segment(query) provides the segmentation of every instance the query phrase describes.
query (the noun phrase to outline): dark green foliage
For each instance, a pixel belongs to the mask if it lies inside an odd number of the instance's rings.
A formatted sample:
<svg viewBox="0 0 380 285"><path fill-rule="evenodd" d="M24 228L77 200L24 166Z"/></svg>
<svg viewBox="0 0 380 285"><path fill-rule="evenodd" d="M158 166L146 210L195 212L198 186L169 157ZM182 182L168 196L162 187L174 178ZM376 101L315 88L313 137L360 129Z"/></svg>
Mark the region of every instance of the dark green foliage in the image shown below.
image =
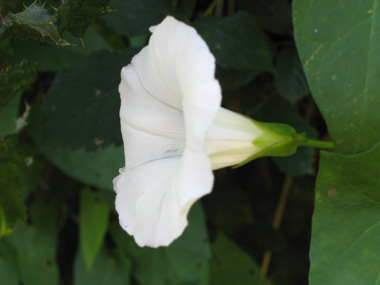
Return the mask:
<svg viewBox="0 0 380 285"><path fill-rule="evenodd" d="M113 190L112 180L118 172L121 167L125 164L124 159L124 150L123 146L116 147L112 145L104 149L99 149L88 152L83 148L73 151L68 149L56 148L48 148L42 152L49 158L49 160L53 163L62 171L68 175L73 177L87 184L109 190Z"/></svg>
<svg viewBox="0 0 380 285"><path fill-rule="evenodd" d="M227 69L226 68L217 67L216 72L216 76L224 89L226 90L235 89L245 86L247 84L255 78L259 72L264 71L262 70L258 70L260 71L254 70L253 71L249 70Z"/></svg>
<svg viewBox="0 0 380 285"><path fill-rule="evenodd" d="M0 279L4 285L14 285L20 283L20 273L18 269L17 262L17 252L12 246L6 239L2 239L0 243Z"/></svg>
<svg viewBox="0 0 380 285"><path fill-rule="evenodd" d="M10 243L17 252L17 266L20 272L21 279L25 285L41 284L42 285L50 285L59 284L59 273L56 258L56 254L58 243L57 211L53 206L37 201L31 205L30 210L32 225L28 225L24 223L20 223L14 233L7 238Z"/></svg>
<svg viewBox="0 0 380 285"><path fill-rule="evenodd" d="M111 8L117 10L113 13L105 17L107 24L113 28L120 34L131 36L149 33L148 28L159 23L168 15L176 16L176 17L181 19L182 13L174 8L171 0L112 0Z"/></svg>
<svg viewBox="0 0 380 285"><path fill-rule="evenodd" d="M230 68L240 70L247 70L255 73L257 75L260 71L273 71L272 62L272 55L266 40L266 36L256 23L256 19L248 12L240 12L226 18L205 18L196 22L195 25L198 31L207 42L216 59L218 65L225 68Z"/></svg>
<svg viewBox="0 0 380 285"><path fill-rule="evenodd" d="M69 36L67 38L69 42L73 44L73 45L62 47L54 45L43 44L38 42L24 41L12 41L11 47L14 53L12 56L8 56L7 59L14 61L25 59L31 62L37 62L37 70L41 72L66 70L74 68L80 67L89 55L97 51L104 50L112 51L112 48L108 42L103 38L93 29L89 28L83 38L83 47L80 40Z"/></svg>
<svg viewBox="0 0 380 285"><path fill-rule="evenodd" d="M312 149L308 148L299 148L295 154L289 157L280 157L272 158L281 171L291 176L299 176L307 174L311 175L315 174L314 165L315 161L314 156L315 154Z"/></svg>
<svg viewBox="0 0 380 285"><path fill-rule="evenodd" d="M52 147L62 147L75 149L82 147L89 149L105 148L111 144L121 145L122 141L120 132L119 111L120 100L117 88L120 80L120 71L123 66L129 63L136 50L127 50L126 52L113 54L105 52L100 52L89 58L86 64L80 69L67 72L60 72L45 97L44 105L44 109L49 125L45 134L44 143L45 148Z"/></svg>
<svg viewBox="0 0 380 285"><path fill-rule="evenodd" d="M25 160L26 154L25 150L21 147L21 149L18 140L19 139L17 135L12 135L14 136L1 137L0 140L0 161L4 163L4 162L8 162L13 163L17 165L21 165L25 164Z"/></svg>
<svg viewBox="0 0 380 285"><path fill-rule="evenodd" d="M135 244L134 240L123 231L117 223L111 224L111 235L113 240L131 259L135 267L133 273L139 284L182 284L186 283L209 284L208 263L211 256L211 251L207 236L208 236L205 224L205 219L202 208L198 202L192 208L188 218L189 224L182 236L168 247L163 247L155 249L149 248L140 248Z"/></svg>
<svg viewBox="0 0 380 285"><path fill-rule="evenodd" d="M189 18L193 15L195 7L197 3L197 0L177 0L171 2L177 2L175 6L176 6L176 8L183 12L186 17Z"/></svg>
<svg viewBox="0 0 380 285"><path fill-rule="evenodd" d="M25 6L28 6L35 2L34 0L0 0L0 12L2 15L6 15L8 12L15 13L22 12L20 11L24 10Z"/></svg>
<svg viewBox="0 0 380 285"><path fill-rule="evenodd" d="M33 3L21 12L15 14L13 13L8 13L4 18L3 24L0 29L0 41L12 35L15 38L21 40L31 40L50 43L54 43L61 46L70 45L61 36L54 22L55 21L54 16L50 15L46 8L36 3Z"/></svg>
<svg viewBox="0 0 380 285"><path fill-rule="evenodd" d="M83 38L86 30L95 19L110 12L109 6L110 0L70 0L64 1L59 5L56 3L45 3L41 5L36 1L28 5L24 2L3 0L3 7L0 12L3 16L0 25L0 42L11 36L16 39L24 41L37 41L45 43L53 43L59 46L66 46L71 44L62 38L62 34L67 31L72 35L79 38Z"/></svg>
<svg viewBox="0 0 380 285"><path fill-rule="evenodd" d="M17 136L11 136L20 131L20 124L18 123L20 118L18 115L19 113L21 94L19 94L14 97L11 100L1 111L0 116L0 137L5 138L2 142L3 143L7 141L11 141L12 148L8 148L9 143L5 143L5 150L2 146L3 151L2 155L7 155L5 156L13 157L17 153L17 147L12 147L17 144Z"/></svg>
<svg viewBox="0 0 380 285"><path fill-rule="evenodd" d="M23 192L27 187L26 183L27 177L36 167L30 148L27 146L20 144L18 135L11 135L4 137L0 136L0 238L11 233L14 229L18 221L26 219L26 209L23 198Z"/></svg>
<svg viewBox="0 0 380 285"><path fill-rule="evenodd" d="M110 0L67 0L62 3L58 9L57 14L57 23L60 29L61 33L67 31L74 36L80 38L84 36L86 30L90 24L93 20L110 12L109 6Z"/></svg>
<svg viewBox="0 0 380 285"><path fill-rule="evenodd" d="M33 84L36 79L37 75L36 68L36 64L25 61L21 61L21 63L10 66L5 69L0 70L0 115L1 113L1 109L7 105L14 96L27 90Z"/></svg>
<svg viewBox="0 0 380 285"><path fill-rule="evenodd" d="M25 220L26 216L26 208L22 199L21 192L22 188L19 181L17 173L18 169L18 165L7 161L0 158L0 238L11 233L19 220ZM0 149L0 154L2 154L4 150Z"/></svg>
<svg viewBox="0 0 380 285"><path fill-rule="evenodd" d="M210 264L210 272L212 279L211 284L220 285L227 285L232 284L239 280L240 284L247 284L268 285L272 283L260 279L260 269L258 265L245 251L238 247L235 243L222 233L219 232L212 246L214 254L214 258Z"/></svg>
<svg viewBox="0 0 380 285"><path fill-rule="evenodd" d="M291 1L285 0L237 0L236 5L240 8L248 11L252 13L256 18L259 25L266 31L277 34L290 34L292 29L291 6Z"/></svg>
<svg viewBox="0 0 380 285"><path fill-rule="evenodd" d="M76 255L74 266L74 285L91 285L95 284L100 285L129 285L131 278L131 269L132 263L129 257L119 249L116 249L111 252L108 252L104 246L100 251L91 269L86 268L82 252L79 250Z"/></svg>
<svg viewBox="0 0 380 285"><path fill-rule="evenodd" d="M295 102L303 97L307 96L310 92L308 85L297 51L294 47L288 47L281 50L277 60L277 75L276 86L281 96L282 96L291 102Z"/></svg>

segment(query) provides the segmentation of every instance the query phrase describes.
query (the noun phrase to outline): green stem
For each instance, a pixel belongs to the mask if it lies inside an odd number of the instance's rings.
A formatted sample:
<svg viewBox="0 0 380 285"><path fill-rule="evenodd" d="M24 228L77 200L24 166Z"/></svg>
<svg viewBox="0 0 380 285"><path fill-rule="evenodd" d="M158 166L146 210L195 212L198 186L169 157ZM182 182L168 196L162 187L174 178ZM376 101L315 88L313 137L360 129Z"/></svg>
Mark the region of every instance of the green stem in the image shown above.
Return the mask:
<svg viewBox="0 0 380 285"><path fill-rule="evenodd" d="M307 139L307 141L303 143L302 144L301 146L311 147L325 149L334 149L335 147L334 143L331 141L322 141L310 139Z"/></svg>

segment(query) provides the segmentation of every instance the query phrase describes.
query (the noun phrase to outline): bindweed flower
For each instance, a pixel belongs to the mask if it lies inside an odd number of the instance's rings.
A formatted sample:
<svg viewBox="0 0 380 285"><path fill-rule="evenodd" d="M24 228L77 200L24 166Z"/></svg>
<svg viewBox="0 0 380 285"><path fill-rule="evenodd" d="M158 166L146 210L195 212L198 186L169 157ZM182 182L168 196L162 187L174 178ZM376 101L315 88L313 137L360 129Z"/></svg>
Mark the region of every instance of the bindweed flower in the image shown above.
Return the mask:
<svg viewBox="0 0 380 285"><path fill-rule="evenodd" d="M158 25L150 29L153 33L147 46L133 58L130 64L122 69L119 90L121 97L120 119L125 152L125 166L114 180L114 188L116 192L116 206L121 227L135 238L137 245L151 247L166 246L181 235L187 225L187 215L192 205L199 199L212 191L214 178L212 170L239 164L249 159L268 154L271 146L280 145L296 134L291 127L282 128L280 132L274 131L269 125L257 122L221 107L221 88L214 76L215 70L215 60L206 44L193 28L169 16ZM283 154L281 149L276 155L288 155L295 152L296 146L292 146Z"/></svg>

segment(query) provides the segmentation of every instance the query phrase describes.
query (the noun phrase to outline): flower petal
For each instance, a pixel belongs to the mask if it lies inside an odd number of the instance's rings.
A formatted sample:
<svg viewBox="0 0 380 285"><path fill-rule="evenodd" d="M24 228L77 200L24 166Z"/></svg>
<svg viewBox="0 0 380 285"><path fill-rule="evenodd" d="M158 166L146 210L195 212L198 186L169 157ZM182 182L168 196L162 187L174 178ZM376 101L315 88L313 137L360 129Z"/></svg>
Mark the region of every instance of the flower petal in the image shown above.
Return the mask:
<svg viewBox="0 0 380 285"><path fill-rule="evenodd" d="M193 150L186 148L184 151L178 170L174 178L173 183L174 188L177 189L179 199L181 208L181 213L186 216L188 213L191 206L204 195L211 193L214 180L214 176L211 168L211 164L208 156Z"/></svg>
<svg viewBox="0 0 380 285"><path fill-rule="evenodd" d="M214 118L221 106L222 95L220 84L215 78L215 59L204 40L197 34L196 30L192 28L188 28L180 47L182 55L177 57L177 70L180 87L183 97L182 106L185 118L186 140L186 146L192 149L200 152L204 152L204 144L206 133L211 126Z"/></svg>
<svg viewBox="0 0 380 285"><path fill-rule="evenodd" d="M128 170L155 160L166 158L166 157L181 156L183 152L185 142L183 140L179 140L168 138L153 134L147 133L131 127L129 125L122 122L121 127L124 144L125 166L125 170Z"/></svg>
<svg viewBox="0 0 380 285"><path fill-rule="evenodd" d="M182 111L174 108L160 101L146 90L141 83L140 79L134 67L129 65L122 69L121 76L121 82L119 86L119 90L121 99L121 105L120 112L121 124L127 124L132 127L145 132L165 137L184 140L185 138L184 120Z"/></svg>
<svg viewBox="0 0 380 285"><path fill-rule="evenodd" d="M156 27L149 41L149 45L133 58L131 64L136 68L144 88L158 99L168 105L182 110L182 95L179 87L177 74L176 61L177 54L181 54L178 49L178 45L182 40L184 33L184 31L189 27L168 16L163 22Z"/></svg>
<svg viewBox="0 0 380 285"><path fill-rule="evenodd" d="M198 199L211 191L213 182L213 175L209 167L209 171L203 172L199 170L199 166L210 166L207 159L196 157L190 152L186 152L181 161L178 157L174 157L153 161L128 171L124 171L114 179L114 188L117 194L116 199L116 210L118 211L120 224L129 234L133 235L138 245L154 247L169 245L172 241L181 235L187 225L187 215L192 204ZM179 169L175 178L174 176L177 169Z"/></svg>
<svg viewBox="0 0 380 285"><path fill-rule="evenodd" d="M214 117L221 102L221 90L218 82L215 78L215 59L204 40L198 34L195 29L179 21L168 15L163 22L154 28L154 32L150 39L148 47L144 48L141 52L132 59L132 64L136 69L144 88L151 94L161 101L174 108L187 110L201 112L196 115L200 117L194 120L200 123L189 123L190 125L195 124L194 129L202 132L210 126L204 125L202 112L213 112L205 117ZM200 131L197 126L201 126Z"/></svg>
<svg viewBox="0 0 380 285"><path fill-rule="evenodd" d="M122 103L120 114L125 151L126 167L119 176L114 179L114 188L117 193L116 204L121 226L130 234L134 236L137 243L141 246L147 245L153 247L168 245L182 233L187 224L187 215L193 203L201 197L211 192L214 178L205 145L206 135L221 105L221 88L215 77L215 60L203 39L198 35L195 29L168 16L162 23L155 27L148 46L133 58L131 64L122 70L122 81L119 87Z"/></svg>
<svg viewBox="0 0 380 285"><path fill-rule="evenodd" d="M156 247L160 245L167 245L176 237L180 235L187 224L186 218L181 218L178 214L178 203L175 196L169 195L171 186L170 185L176 169L179 164L180 158L168 158L150 162L146 164L128 171L124 171L114 179L114 188L117 194L115 203L117 212L119 213L119 221L122 228L135 238L137 244L141 246L147 246ZM159 227L161 215L166 213L165 211L173 212L174 221L168 220L163 226ZM169 200L171 203L170 207L164 208L163 205L164 200Z"/></svg>

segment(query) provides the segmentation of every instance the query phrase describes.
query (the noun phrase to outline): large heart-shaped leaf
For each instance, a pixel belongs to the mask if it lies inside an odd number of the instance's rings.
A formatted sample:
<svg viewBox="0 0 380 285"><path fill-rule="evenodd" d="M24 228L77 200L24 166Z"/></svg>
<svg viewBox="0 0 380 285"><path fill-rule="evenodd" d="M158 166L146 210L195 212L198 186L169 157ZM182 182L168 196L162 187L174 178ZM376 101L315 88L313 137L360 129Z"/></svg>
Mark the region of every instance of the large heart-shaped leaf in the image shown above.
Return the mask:
<svg viewBox="0 0 380 285"><path fill-rule="evenodd" d="M318 175L317 182L310 257L311 262L310 277L310 284L324 284L328 285L345 284L379 284L380 260L380 245L379 241L380 231L380 182L379 178L380 160L380 144L366 152L355 155L344 155L325 152L321 153L320 170Z"/></svg>
<svg viewBox="0 0 380 285"><path fill-rule="evenodd" d="M322 0L316 1L308 0L294 1L293 14L296 41L299 52L312 93L328 125L329 130L335 142L338 151L342 153L358 153L370 148L380 140L380 114L378 110L380 105L380 86L379 82L380 72L380 58L377 53L380 48L380 0L366 0L360 1L352 0L338 1Z"/></svg>

